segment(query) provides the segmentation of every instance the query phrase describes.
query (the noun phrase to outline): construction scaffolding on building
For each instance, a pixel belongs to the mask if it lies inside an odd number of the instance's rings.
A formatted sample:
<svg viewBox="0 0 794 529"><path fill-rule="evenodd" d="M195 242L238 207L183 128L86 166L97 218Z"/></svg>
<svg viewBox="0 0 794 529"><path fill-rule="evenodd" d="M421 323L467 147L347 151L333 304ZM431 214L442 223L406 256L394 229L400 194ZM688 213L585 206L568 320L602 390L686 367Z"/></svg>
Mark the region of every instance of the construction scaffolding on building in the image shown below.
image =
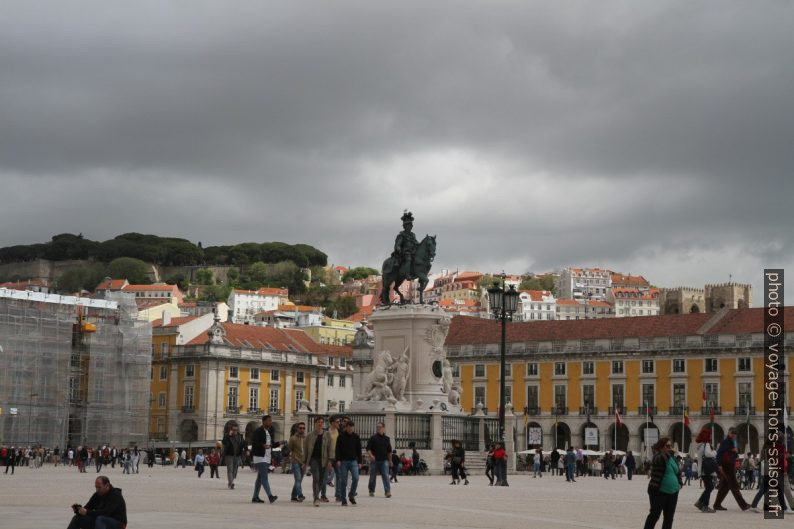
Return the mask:
<svg viewBox="0 0 794 529"><path fill-rule="evenodd" d="M147 437L151 359L151 325L138 319L134 295L113 292L104 300L0 289L0 443L19 446L38 444L51 447L110 444L118 446L143 445Z"/></svg>

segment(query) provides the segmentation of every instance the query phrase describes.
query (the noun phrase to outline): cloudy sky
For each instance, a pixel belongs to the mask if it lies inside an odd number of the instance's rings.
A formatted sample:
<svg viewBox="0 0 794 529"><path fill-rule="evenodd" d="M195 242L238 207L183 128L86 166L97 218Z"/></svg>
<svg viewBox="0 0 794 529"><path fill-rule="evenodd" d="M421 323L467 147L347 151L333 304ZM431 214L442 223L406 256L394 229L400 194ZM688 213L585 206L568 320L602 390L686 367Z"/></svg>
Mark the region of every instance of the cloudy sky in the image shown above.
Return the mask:
<svg viewBox="0 0 794 529"><path fill-rule="evenodd" d="M568 265L594 265L643 275L662 287L734 280L753 282L759 304L763 267L784 267L794 262L794 6L785 1L545 2L371 2L146 1L98 2L5 2L0 23L0 245L47 241L53 233L80 232L98 241L129 231L184 237L207 245L254 241L308 242L325 251L336 264L378 266L389 253L405 207L415 212L415 233L438 235L437 267L518 273L550 270ZM794 276L786 292L794 303Z"/></svg>

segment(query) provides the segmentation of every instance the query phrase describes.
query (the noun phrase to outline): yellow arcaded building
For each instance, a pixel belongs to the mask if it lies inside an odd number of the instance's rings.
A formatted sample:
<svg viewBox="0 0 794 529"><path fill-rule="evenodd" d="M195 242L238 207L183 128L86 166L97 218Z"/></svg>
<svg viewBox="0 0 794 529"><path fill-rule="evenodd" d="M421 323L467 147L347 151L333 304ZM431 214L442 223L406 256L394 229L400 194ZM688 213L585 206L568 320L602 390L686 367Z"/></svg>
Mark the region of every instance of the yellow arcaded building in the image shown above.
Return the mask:
<svg viewBox="0 0 794 529"><path fill-rule="evenodd" d="M173 318L169 321L158 320L153 323L150 434L150 439L158 441L195 442L221 439L226 426L231 421L236 421L246 433L259 426L263 414L273 414L277 437L281 439L301 401L306 400L311 410L326 411L328 406L327 394L331 375L337 380L348 370L345 362L336 359L350 356L352 348L318 344L303 330L295 328L288 329L219 322L208 314L200 317ZM338 390L332 387L333 398L339 399Z"/></svg>
<svg viewBox="0 0 794 529"><path fill-rule="evenodd" d="M522 426L516 431L517 449L541 445L546 449L553 445L641 451L645 448L646 428L650 440L669 434L685 451L700 428L713 427L718 441L729 427L738 427L740 449L759 452L759 432L763 433L763 308L745 308L708 313L587 320L519 322L507 324L506 400ZM446 350L462 389L461 404L473 414L479 404L488 415L497 415L499 403L500 322L475 318L455 317L446 341ZM794 343L794 307L785 308L787 344ZM794 349L788 344L784 350L789 361ZM790 392L786 398L789 408L794 400ZM615 438L618 411L620 422ZM785 375L788 384L789 369Z"/></svg>

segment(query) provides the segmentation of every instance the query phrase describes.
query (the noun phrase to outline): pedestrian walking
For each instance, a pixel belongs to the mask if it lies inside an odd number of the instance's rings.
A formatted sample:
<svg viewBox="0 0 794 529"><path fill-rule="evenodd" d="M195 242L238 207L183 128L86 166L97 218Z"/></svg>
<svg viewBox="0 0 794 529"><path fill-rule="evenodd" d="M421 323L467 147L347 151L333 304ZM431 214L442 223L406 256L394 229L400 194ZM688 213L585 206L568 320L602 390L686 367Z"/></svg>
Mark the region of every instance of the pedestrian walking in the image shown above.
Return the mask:
<svg viewBox="0 0 794 529"><path fill-rule="evenodd" d="M242 436L239 432L239 425L234 421L222 440L222 446L224 462L226 467L227 479L227 485L229 489L234 489L234 482L237 476L237 472L243 452L244 446L244 440Z"/></svg>
<svg viewBox="0 0 794 529"><path fill-rule="evenodd" d="M220 456L218 452L215 448L212 448L210 453L207 457L207 462L210 468L211 472L210 478L214 477L217 479L219 478L218 467L220 460Z"/></svg>
<svg viewBox="0 0 794 529"><path fill-rule="evenodd" d="M302 480L305 473L304 455L305 451L306 427L304 422L299 422L293 426L291 435L288 442L288 448L290 461L290 465L294 480L293 487L291 493L291 502L302 502L305 498L302 489Z"/></svg>
<svg viewBox="0 0 794 529"><path fill-rule="evenodd" d="M558 467L558 463L561 455L557 452L556 448L553 448L550 457L550 475L556 475Z"/></svg>
<svg viewBox="0 0 794 529"><path fill-rule="evenodd" d="M644 529L653 529L660 516L664 516L662 529L672 529L673 519L676 509L679 491L682 485L679 466L672 454L672 440L668 437L662 437L654 447L654 455L651 465L651 475L648 487L648 492L650 504L650 511L645 522Z"/></svg>
<svg viewBox="0 0 794 529"><path fill-rule="evenodd" d="M204 472L206 459L203 453L203 449L199 449L195 457L195 467L194 467L198 474L198 478L201 478Z"/></svg>
<svg viewBox="0 0 794 529"><path fill-rule="evenodd" d="M95 464L96 472L97 474L101 471L103 460L102 461L101 448L97 447L93 454Z"/></svg>
<svg viewBox="0 0 794 529"><path fill-rule="evenodd" d="M488 450L486 455L485 472L486 477L489 479L489 486L493 486L495 477L494 476L493 444L488 446Z"/></svg>
<svg viewBox="0 0 794 529"><path fill-rule="evenodd" d="M12 446L8 451L6 456L5 463L6 468L4 473L8 475L9 467L11 471L11 475L14 475L16 465L17 457L17 450Z"/></svg>
<svg viewBox="0 0 794 529"><path fill-rule="evenodd" d="M493 452L496 486L508 486L506 470L507 468L507 453L502 443L498 442L494 446L494 452Z"/></svg>
<svg viewBox="0 0 794 529"><path fill-rule="evenodd" d="M636 467L636 462L634 457L632 451L628 450L626 455L625 462L626 471L628 480L632 480L633 475Z"/></svg>
<svg viewBox="0 0 794 529"><path fill-rule="evenodd" d="M369 479L368 488L370 496L374 496L377 475L380 474L386 497L391 498L389 475L389 467L391 463L391 458L392 448L389 437L385 435L385 423L379 422L376 427L376 433L369 440L367 444L367 450L370 462L369 467Z"/></svg>
<svg viewBox="0 0 794 529"><path fill-rule="evenodd" d="M354 430L355 425L353 421L349 420L345 423L344 429L340 434L337 440L335 456L337 468L337 473L340 477L339 486L339 491L341 491L343 506L347 505L346 496L352 505L356 505L357 488L359 480L359 473L361 466L361 460L362 446L360 438ZM347 490L347 479L349 474L351 477L351 486L349 492Z"/></svg>
<svg viewBox="0 0 794 529"><path fill-rule="evenodd" d="M533 470L533 478L542 478L542 464L543 456L541 448L537 448L534 455Z"/></svg>
<svg viewBox="0 0 794 529"><path fill-rule="evenodd" d="M257 473L257 477L255 481L252 503L265 503L259 496L260 489L264 488L270 502L273 503L277 500L277 496L272 494L268 478L270 465L272 460L272 448L280 447L280 443L275 442L273 438L272 418L269 414L262 417L262 426L253 432L252 441L252 445L253 463Z"/></svg>
<svg viewBox="0 0 794 529"><path fill-rule="evenodd" d="M724 510L728 510L721 505L730 490L742 511L746 511L750 507L744 499L741 493L736 477L736 461L738 453L736 442L737 431L735 427L730 427L726 437L720 445L717 451L716 457L719 467L720 484L713 508L717 511Z"/></svg>
<svg viewBox="0 0 794 529"><path fill-rule="evenodd" d="M328 497L321 497L323 484L325 483L326 473L329 469L330 464L330 457L331 437L329 433L323 429L324 425L324 418L316 417L314 423L314 430L307 435L305 444L306 448L304 456L304 465L310 469L312 476L313 506L318 507L321 502L329 502Z"/></svg>
<svg viewBox="0 0 794 529"><path fill-rule="evenodd" d="M575 479L576 455L573 449L570 445L565 456L566 480L568 482L575 482Z"/></svg>
<svg viewBox="0 0 794 529"><path fill-rule="evenodd" d="M338 417L330 418L328 432L331 438L330 453L329 457L331 465L326 474L326 478L323 484L321 492L321 498L327 498L327 487L330 486L335 488L335 501L341 502L338 490L338 478L335 471L336 467L335 462L335 454L336 442L339 434L340 418Z"/></svg>
<svg viewBox="0 0 794 529"><path fill-rule="evenodd" d="M459 484L463 478L465 486L469 484L465 471L465 453L461 441L457 440L452 440L452 448L449 456L451 464L452 480L450 484L452 485Z"/></svg>

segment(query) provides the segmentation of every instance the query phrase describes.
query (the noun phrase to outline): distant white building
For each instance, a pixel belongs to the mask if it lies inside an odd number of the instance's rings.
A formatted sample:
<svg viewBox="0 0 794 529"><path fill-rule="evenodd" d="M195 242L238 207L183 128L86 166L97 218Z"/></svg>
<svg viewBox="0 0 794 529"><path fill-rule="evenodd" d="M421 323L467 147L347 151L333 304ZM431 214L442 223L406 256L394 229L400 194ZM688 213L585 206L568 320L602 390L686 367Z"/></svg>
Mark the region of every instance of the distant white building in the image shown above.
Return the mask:
<svg viewBox="0 0 794 529"><path fill-rule="evenodd" d="M613 304L616 317L641 316L657 315L661 314L660 309L660 291L656 288L642 287L630 288L611 288L609 294L609 302Z"/></svg>
<svg viewBox="0 0 794 529"><path fill-rule="evenodd" d="M328 366L325 385L325 402L318 404L318 408L329 414L346 412L354 398L355 391L353 385L353 367L348 363L352 356L352 348L348 346L326 346L328 356L320 361Z"/></svg>
<svg viewBox="0 0 794 529"><path fill-rule="evenodd" d="M558 299L583 299L606 300L611 283L611 271L599 268L587 268L569 267L561 271L558 283Z"/></svg>
<svg viewBox="0 0 794 529"><path fill-rule="evenodd" d="M270 326L281 328L318 326L322 324L324 318L321 307L317 307L297 305L280 305L277 309L273 310L260 312L254 316L254 321L256 325Z"/></svg>
<svg viewBox="0 0 794 529"><path fill-rule="evenodd" d="M279 305L284 305L288 303L288 289L284 288L261 288L255 291L234 289L231 293L227 301L232 322L253 324L255 321L255 316L262 312L278 310Z"/></svg>
<svg viewBox="0 0 794 529"><path fill-rule="evenodd" d="M521 290L519 296L519 306L516 315L516 321L525 321L552 320L556 319L556 305L557 301L553 294L549 291L539 290Z"/></svg>

